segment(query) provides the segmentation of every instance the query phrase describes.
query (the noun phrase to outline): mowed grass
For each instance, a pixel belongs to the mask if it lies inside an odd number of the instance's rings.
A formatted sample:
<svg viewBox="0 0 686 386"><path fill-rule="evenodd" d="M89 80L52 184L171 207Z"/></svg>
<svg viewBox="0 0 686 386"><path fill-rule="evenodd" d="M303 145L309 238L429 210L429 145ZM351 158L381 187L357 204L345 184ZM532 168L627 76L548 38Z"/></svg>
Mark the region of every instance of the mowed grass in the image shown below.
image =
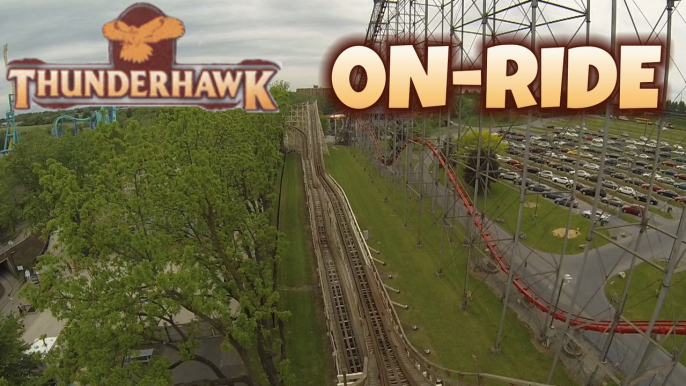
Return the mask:
<svg viewBox="0 0 686 386"><path fill-rule="evenodd" d="M523 209L520 233L524 233L526 237L522 242L531 247L545 252L560 253L564 249L566 254L576 254L582 252L579 244L585 244L585 238L590 229L591 221L581 216L578 209L573 209L569 229L579 231L577 239L569 238L565 247L563 237L555 237L552 232L557 229L567 229L569 213L569 208L554 203L540 194L530 194L527 190L526 201ZM507 182L501 183L492 183L486 196L481 195L476 199L478 210L487 215L491 222L501 219L505 222L494 222L513 236L516 229L520 196L518 185L511 184L516 190L506 186ZM602 238L596 238L591 248L600 247L608 242ZM473 189L468 188L473 197ZM606 235L607 231L599 230Z"/></svg>
<svg viewBox="0 0 686 386"><path fill-rule="evenodd" d="M430 204L425 203L421 227L422 247L416 247L418 230L416 200L409 203L407 228L403 228L404 204L402 187L394 194L391 189L393 185L390 179L384 185L384 179L372 169L368 159L358 150L342 147L332 148L326 160L327 170L345 190L361 228L369 231L369 245L382 253L374 256L388 264L378 267L381 272L393 275L393 279L386 280L386 284L400 290L400 294L390 293L395 302L409 305L409 309L395 308L406 326L405 331L417 349L431 349L429 359L446 367L460 371L492 373L537 382L545 382L552 363L552 356L540 347L532 343L534 333L518 319L515 313L508 309L501 355L494 356L489 353L495 342L503 303L480 278L470 275L467 288L472 292L472 299L466 312L460 309L465 281L467 250L460 245L464 240L455 236L449 248L447 240L443 251L444 277L439 279L436 275L441 259L441 225L434 225L434 219L439 218L437 224L441 224L439 210L432 214ZM559 365L552 383L557 385L575 385L573 381ZM411 330L410 325L418 325L419 331Z"/></svg>
<svg viewBox="0 0 686 386"><path fill-rule="evenodd" d="M650 320L654 312L657 300L656 294L660 289L664 273L651 265L643 263L636 267L630 286L626 305L623 315L630 320ZM686 271L674 273L671 286L659 315L660 319L676 320L683 319L686 308ZM607 297L611 300L614 293L620 300L624 290L626 280L617 275L609 279L605 287ZM680 348L686 337L670 335L664 339L663 347L671 353ZM686 366L686 355L679 359ZM614 304L615 308L620 305Z"/></svg>
<svg viewBox="0 0 686 386"><path fill-rule="evenodd" d="M315 260L312 253L311 234L308 219L300 156L296 154L289 154L286 158L281 195L279 228L284 234L287 244L282 254L279 272L279 285L281 300L281 308L288 311L292 314L285 324L286 351L298 385L317 386L333 384L332 359L326 344L326 330L322 314L317 313L320 302L313 275Z"/></svg>

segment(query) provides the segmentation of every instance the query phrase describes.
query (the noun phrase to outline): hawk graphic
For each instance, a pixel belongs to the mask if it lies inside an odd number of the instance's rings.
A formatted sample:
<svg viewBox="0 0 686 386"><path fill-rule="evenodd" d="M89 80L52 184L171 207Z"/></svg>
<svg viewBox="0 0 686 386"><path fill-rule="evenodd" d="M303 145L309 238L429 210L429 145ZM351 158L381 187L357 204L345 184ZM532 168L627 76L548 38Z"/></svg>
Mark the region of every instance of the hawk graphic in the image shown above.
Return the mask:
<svg viewBox="0 0 686 386"><path fill-rule="evenodd" d="M152 47L147 43L156 43L162 40L177 38L181 37L185 32L185 28L182 21L171 17L160 16L139 27L130 26L119 20L115 20L105 24L103 27L103 36L112 41L119 41L123 42L120 54L120 58L126 61L137 63L141 63L147 61L152 54Z"/></svg>

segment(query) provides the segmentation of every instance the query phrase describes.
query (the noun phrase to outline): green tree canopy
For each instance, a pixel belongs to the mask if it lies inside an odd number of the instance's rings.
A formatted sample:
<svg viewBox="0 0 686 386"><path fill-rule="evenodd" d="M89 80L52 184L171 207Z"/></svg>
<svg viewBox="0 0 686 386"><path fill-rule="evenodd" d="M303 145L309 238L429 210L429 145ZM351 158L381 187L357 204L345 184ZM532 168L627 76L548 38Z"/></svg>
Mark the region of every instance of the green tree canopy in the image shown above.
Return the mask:
<svg viewBox="0 0 686 386"><path fill-rule="evenodd" d="M15 317L11 316L0 316L0 385L18 385L16 386L31 385L38 377L38 369L39 361L33 356L23 353L31 347L22 340L22 327Z"/></svg>
<svg viewBox="0 0 686 386"><path fill-rule="evenodd" d="M59 381L106 385L157 385L170 383L170 370L187 360L206 364L218 378L228 378L210 359L197 355L202 328L211 327L224 338L223 348L235 347L249 373L236 379L252 385L283 385L288 373L288 361L283 357L280 322L287 314L278 310L274 281L281 248L272 219L275 199L273 189L281 158L279 153L282 131L282 114L251 114L240 111L210 112L195 108L175 108L161 110L157 125L145 128L133 122L125 130L114 124L83 133L75 144L83 172L58 161L49 161L45 167L35 166L40 176L41 199L51 210L47 230L57 232L64 253L43 255L39 263L43 272L40 286L29 287L27 295L39 308L49 308L57 318L66 320L59 347L49 370ZM141 344L156 342L177 352L181 360L175 364L157 356L147 365L123 365L122 359ZM281 110L288 111L287 91L279 88L272 92ZM180 342L168 343L159 327L165 324L180 337ZM193 315L189 325L180 326L177 316L183 310ZM77 266L74 272L64 269L70 264Z"/></svg>

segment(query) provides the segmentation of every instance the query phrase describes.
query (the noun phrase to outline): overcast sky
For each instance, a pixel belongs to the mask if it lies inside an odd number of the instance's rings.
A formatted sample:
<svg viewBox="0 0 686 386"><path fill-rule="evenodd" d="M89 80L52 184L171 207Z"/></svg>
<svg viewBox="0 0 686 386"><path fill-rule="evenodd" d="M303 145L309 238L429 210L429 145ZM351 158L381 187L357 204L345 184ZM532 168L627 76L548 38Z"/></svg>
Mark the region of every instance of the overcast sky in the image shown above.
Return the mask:
<svg viewBox="0 0 686 386"><path fill-rule="evenodd" d="M320 67L322 58L330 47L341 37L365 33L373 5L373 0L159 0L151 2L168 15L180 18L186 26L186 34L177 42L177 58L180 63L233 63L245 59L255 58L279 61L283 67L278 78L290 81L292 89L320 84ZM0 0L0 44L9 42L9 59L36 58L52 63L107 63L108 41L101 35L102 24L115 18L134 1L97 0ZM653 25L664 8L665 0L627 0L640 31L650 31L650 25L638 11L638 6ZM594 35L607 37L609 33L610 0L592 0L592 31ZM686 16L686 6L682 6L674 19L673 57L678 58L686 46L679 38L686 35L686 22L680 15ZM4 64L0 63L3 76L0 80L0 113L4 117L10 85L6 78ZM673 67L671 81L671 94L675 95L685 86L682 78ZM620 30L632 31L624 6L624 2L620 1ZM565 28L573 32L579 26L579 21L556 24L556 30ZM577 8L581 0L560 0L559 2ZM686 58L676 61L686 76ZM522 14L509 13L509 18L522 19ZM509 0L500 0L499 7L506 6ZM549 6L544 12L552 12Z"/></svg>

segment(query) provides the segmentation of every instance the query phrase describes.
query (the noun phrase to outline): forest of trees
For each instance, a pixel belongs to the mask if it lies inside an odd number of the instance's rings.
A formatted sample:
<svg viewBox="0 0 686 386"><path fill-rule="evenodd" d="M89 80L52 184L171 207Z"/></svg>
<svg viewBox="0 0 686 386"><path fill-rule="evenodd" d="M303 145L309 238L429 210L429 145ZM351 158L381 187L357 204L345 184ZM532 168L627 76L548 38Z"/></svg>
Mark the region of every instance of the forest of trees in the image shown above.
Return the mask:
<svg viewBox="0 0 686 386"><path fill-rule="evenodd" d="M34 136L20 143L9 157L0 158L0 225L9 230L18 220L26 220L45 235L57 232L63 253L40 255L41 283L26 288L24 296L39 309L50 309L54 316L66 322L58 344L47 358L43 379L56 379L60 384L107 385L151 385L172 384L170 371L189 360L201 363L213 373L213 385L295 385L283 341L283 321L289 314L280 309L275 275L283 246L273 221L277 197L275 189L278 172L283 161L281 153L283 120L296 96L288 92L288 84L281 82L270 89L280 108L280 114L252 114L237 110L211 112L196 108L159 108L154 124L144 125L133 119L85 131L76 137ZM247 371L243 374L226 374L213 362L199 353L201 330L208 325L223 337L222 347L236 349ZM163 357L155 357L148 363L123 365L123 358L145 343L156 343L177 352L179 360L173 363ZM183 329L174 317L184 308L195 316ZM168 343L159 326L165 324L180 337L180 342Z"/></svg>

